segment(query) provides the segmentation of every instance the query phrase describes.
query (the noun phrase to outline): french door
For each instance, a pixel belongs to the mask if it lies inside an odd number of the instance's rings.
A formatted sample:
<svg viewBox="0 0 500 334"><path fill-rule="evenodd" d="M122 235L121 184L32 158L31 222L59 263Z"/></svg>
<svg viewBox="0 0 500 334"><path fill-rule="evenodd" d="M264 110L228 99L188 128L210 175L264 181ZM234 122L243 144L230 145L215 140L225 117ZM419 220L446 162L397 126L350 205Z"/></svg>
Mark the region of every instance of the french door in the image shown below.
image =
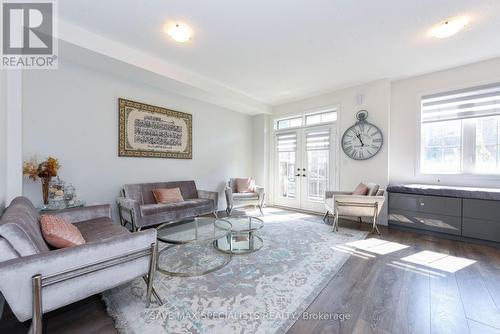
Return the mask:
<svg viewBox="0 0 500 334"><path fill-rule="evenodd" d="M334 149L335 129L334 125L308 127L276 133L275 141L274 202L278 205L319 212L324 211L324 199L325 191L333 187L335 159Z"/></svg>

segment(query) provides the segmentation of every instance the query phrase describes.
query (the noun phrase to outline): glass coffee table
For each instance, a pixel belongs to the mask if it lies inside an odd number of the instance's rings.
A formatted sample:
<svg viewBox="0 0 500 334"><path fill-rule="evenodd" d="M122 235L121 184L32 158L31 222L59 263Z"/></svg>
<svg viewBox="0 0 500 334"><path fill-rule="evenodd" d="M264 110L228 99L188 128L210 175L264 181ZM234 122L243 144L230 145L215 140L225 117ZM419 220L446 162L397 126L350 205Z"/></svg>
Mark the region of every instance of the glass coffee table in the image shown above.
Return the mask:
<svg viewBox="0 0 500 334"><path fill-rule="evenodd" d="M228 264L232 259L231 253L225 253L218 250L213 246L215 240L226 238L231 232L232 227L230 222L226 220L206 217L198 217L176 222L171 222L160 225L157 229L157 240L168 245L159 249L158 255L157 268L159 272L170 275L187 277L203 275L221 268Z"/></svg>
<svg viewBox="0 0 500 334"><path fill-rule="evenodd" d="M265 223L261 219L254 217L242 215L243 216L235 216L224 218L224 222L218 220L215 224L222 229L229 227L223 223L228 221L230 224L230 233L224 237L218 239L213 242L215 247L222 252L230 254L245 254L257 251L263 246L263 239L254 233L263 227Z"/></svg>

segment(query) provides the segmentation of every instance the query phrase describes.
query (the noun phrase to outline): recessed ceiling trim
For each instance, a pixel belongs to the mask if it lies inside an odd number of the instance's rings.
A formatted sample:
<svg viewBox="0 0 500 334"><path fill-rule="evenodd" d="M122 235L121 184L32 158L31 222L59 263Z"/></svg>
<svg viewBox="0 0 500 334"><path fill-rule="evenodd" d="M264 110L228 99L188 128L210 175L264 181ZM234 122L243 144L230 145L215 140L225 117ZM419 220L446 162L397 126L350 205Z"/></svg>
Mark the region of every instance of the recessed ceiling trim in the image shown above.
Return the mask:
<svg viewBox="0 0 500 334"><path fill-rule="evenodd" d="M224 107L239 112L249 114L270 114L271 107L225 85L187 70L157 57L148 54L123 44L88 31L70 23L60 19L59 21L58 38L65 41L107 56L152 72L177 81L183 84L191 86L199 90L206 92L205 94L197 94L191 97Z"/></svg>

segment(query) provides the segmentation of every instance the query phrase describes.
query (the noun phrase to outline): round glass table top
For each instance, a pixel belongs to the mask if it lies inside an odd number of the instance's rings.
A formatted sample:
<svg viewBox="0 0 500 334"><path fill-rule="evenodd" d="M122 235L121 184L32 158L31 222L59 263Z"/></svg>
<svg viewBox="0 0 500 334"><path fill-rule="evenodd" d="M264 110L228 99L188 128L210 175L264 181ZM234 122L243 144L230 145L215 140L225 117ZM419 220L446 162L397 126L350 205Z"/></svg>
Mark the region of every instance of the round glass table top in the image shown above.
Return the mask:
<svg viewBox="0 0 500 334"><path fill-rule="evenodd" d="M230 229L232 232L240 232L242 233L254 231L260 229L264 226L264 221L256 217L242 215L240 216L230 216L223 219L231 224ZM217 222L215 223L219 228L223 229L227 228L227 225L224 225L223 222Z"/></svg>
<svg viewBox="0 0 500 334"><path fill-rule="evenodd" d="M157 239L163 242L174 244L182 244L194 242L199 242L216 240L226 236L231 230L232 226L230 222L226 220L207 217L197 217L177 222L179 223L168 223L161 225L157 228Z"/></svg>

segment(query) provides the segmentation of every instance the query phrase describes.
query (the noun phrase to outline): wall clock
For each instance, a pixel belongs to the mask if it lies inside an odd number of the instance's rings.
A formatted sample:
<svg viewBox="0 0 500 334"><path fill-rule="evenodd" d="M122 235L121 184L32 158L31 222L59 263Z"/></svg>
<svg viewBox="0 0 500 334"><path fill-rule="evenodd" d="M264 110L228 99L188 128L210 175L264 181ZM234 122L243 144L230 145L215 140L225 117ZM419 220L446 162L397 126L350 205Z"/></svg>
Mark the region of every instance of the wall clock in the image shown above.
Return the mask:
<svg viewBox="0 0 500 334"><path fill-rule="evenodd" d="M366 121L368 117L368 112L365 110L361 110L356 113L357 122L346 130L342 137L341 143L344 153L351 158L355 160L366 160L371 158L379 152L383 144L383 135L380 129L373 124Z"/></svg>

